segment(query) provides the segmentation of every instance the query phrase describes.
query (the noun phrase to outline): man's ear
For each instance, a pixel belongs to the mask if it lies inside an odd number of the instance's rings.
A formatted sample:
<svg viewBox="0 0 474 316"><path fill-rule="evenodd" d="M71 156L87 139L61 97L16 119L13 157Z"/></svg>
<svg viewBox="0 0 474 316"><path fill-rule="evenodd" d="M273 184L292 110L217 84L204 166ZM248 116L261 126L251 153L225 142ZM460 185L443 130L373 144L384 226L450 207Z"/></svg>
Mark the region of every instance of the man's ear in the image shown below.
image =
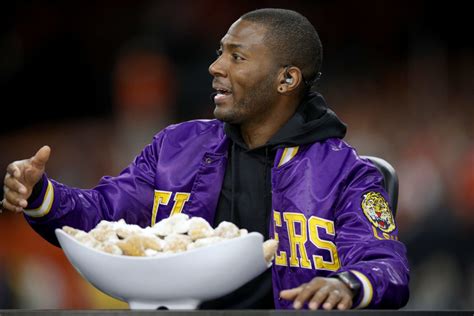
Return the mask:
<svg viewBox="0 0 474 316"><path fill-rule="evenodd" d="M287 66L281 71L280 71L278 79L279 79L278 92L282 94L286 94L291 93L298 89L298 88L302 82L302 75L301 71L298 67L292 66Z"/></svg>

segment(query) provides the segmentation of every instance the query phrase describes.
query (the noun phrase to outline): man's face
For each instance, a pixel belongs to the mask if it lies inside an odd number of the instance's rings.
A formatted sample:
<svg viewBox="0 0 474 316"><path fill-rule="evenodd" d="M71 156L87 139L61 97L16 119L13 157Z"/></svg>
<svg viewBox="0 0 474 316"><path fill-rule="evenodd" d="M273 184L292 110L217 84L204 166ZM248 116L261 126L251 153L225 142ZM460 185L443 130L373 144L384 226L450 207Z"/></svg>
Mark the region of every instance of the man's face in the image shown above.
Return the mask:
<svg viewBox="0 0 474 316"><path fill-rule="evenodd" d="M270 115L277 95L277 75L279 67L275 64L273 56L269 48L265 46L264 39L266 26L243 20L237 20L229 29L227 33L222 39L218 58L210 65L209 71L213 78L213 88L218 92L214 98L215 106L214 115L217 119L234 124L239 124L253 122L258 122Z"/></svg>

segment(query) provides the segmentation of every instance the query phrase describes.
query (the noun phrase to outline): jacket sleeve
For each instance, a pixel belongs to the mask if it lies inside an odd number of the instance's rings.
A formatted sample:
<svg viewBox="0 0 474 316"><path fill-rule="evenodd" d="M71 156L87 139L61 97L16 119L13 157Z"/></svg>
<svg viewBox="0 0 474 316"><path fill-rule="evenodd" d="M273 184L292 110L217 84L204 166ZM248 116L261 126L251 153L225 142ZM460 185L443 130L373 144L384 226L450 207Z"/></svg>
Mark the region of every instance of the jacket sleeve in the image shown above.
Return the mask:
<svg viewBox="0 0 474 316"><path fill-rule="evenodd" d="M155 136L152 143L146 146L142 152L135 158L133 162L116 177L104 176L97 186L91 189L80 189L70 187L48 178L44 175L42 181L42 189L39 195L24 212L27 220L36 232L53 244L58 245L54 230L65 225L88 231L96 226L101 220L116 221L123 218L128 223L149 226L153 202L154 186L158 156L164 132Z"/></svg>
<svg viewBox="0 0 474 316"><path fill-rule="evenodd" d="M383 179L380 173L370 162L357 158L350 169L340 198L335 216L336 233L336 244L342 268L336 272L349 271L361 281L362 288L358 296L354 298L354 308L401 308L407 303L409 295L408 283L410 278L405 246L398 239L398 230L387 201L387 194L383 186Z"/></svg>

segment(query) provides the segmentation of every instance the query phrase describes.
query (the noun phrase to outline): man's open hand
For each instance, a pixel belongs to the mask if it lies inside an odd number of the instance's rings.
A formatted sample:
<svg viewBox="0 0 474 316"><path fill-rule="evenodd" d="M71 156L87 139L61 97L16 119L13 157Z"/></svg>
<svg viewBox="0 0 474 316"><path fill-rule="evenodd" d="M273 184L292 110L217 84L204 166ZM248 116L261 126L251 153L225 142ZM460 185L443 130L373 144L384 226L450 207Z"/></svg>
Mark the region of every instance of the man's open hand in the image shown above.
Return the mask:
<svg viewBox="0 0 474 316"><path fill-rule="evenodd" d="M44 173L46 164L49 158L51 150L49 146L44 146L39 149L35 155L29 159L21 160L13 162L8 165L4 180L4 184L3 188L4 192L4 198L2 202L2 208L14 212L21 212L27 205L27 200L30 196L35 185L41 178Z"/></svg>
<svg viewBox="0 0 474 316"><path fill-rule="evenodd" d="M293 305L296 310L302 308L305 303L308 302L308 307L312 310L318 309L321 305L326 310L330 310L337 307L340 310L345 310L351 308L352 304L353 294L351 290L343 283L339 280L335 278L316 277L308 283L305 283L296 288L281 291L280 296L282 299L295 301Z"/></svg>

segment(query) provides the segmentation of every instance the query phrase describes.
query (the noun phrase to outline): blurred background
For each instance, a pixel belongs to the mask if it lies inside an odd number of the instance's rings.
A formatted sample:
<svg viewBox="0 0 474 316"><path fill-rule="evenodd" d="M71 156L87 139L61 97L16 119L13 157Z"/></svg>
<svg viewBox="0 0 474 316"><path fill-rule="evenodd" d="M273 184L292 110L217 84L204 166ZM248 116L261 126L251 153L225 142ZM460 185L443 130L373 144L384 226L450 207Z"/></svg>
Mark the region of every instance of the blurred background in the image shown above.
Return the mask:
<svg viewBox="0 0 474 316"><path fill-rule="evenodd" d="M0 169L4 171L9 162L30 157L45 143L53 148L47 171L50 177L74 187L88 188L94 186L102 175L117 175L165 125L190 119L212 117L211 78L206 69L215 57L215 49L232 22L245 12L262 7L280 7L297 10L307 16L319 32L324 47L323 76L317 89L349 127L347 139L362 154L380 156L391 162L398 172L400 183L399 207L397 217L401 240L406 243L411 267L411 297L406 309L474 309L474 165L474 67L471 12L461 1L279 1L236 1L222 0L183 1L116 0L78 1L26 1L3 1L0 5ZM84 281L70 265L60 250L46 243L26 225L21 214L2 213L0 217L0 308L54 309L127 308L124 304L102 294Z"/></svg>

